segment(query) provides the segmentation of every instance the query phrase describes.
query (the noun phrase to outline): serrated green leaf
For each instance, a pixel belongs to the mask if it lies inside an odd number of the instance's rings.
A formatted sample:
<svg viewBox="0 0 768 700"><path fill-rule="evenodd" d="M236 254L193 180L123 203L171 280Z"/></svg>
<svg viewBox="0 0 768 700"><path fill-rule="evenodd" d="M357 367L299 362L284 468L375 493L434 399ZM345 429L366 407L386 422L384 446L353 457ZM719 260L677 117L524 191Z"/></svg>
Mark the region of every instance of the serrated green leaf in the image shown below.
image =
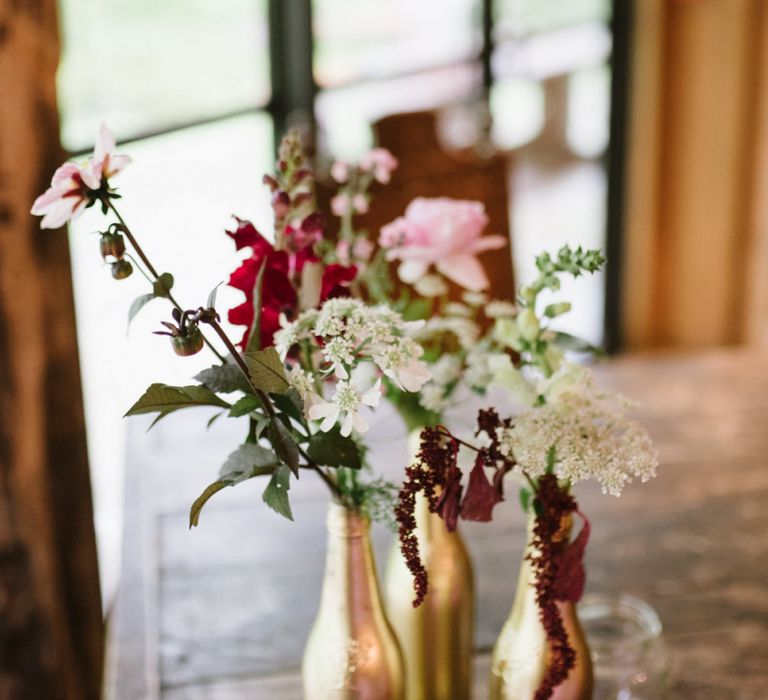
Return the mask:
<svg viewBox="0 0 768 700"><path fill-rule="evenodd" d="M267 506L279 514L292 521L293 517L290 505L288 493L290 486L290 471L285 465L281 465L273 474L263 494L263 500Z"/></svg>
<svg viewBox="0 0 768 700"><path fill-rule="evenodd" d="M199 524L200 513L203 507L211 497L224 488L233 485L230 481L219 480L209 485L193 503L190 509L189 522L189 527L191 528Z"/></svg>
<svg viewBox="0 0 768 700"><path fill-rule="evenodd" d="M303 406L304 403L296 389L290 388L285 394L273 394L271 398L276 407L285 414L291 418L302 424L304 423Z"/></svg>
<svg viewBox="0 0 768 700"><path fill-rule="evenodd" d="M153 295L157 297L168 298L169 295L174 283L174 279L172 274L167 272L161 274L153 284Z"/></svg>
<svg viewBox="0 0 768 700"><path fill-rule="evenodd" d="M239 417L248 414L257 409L262 407L262 402L255 396L251 395L247 395L242 397L234 403L228 414L232 417Z"/></svg>
<svg viewBox="0 0 768 700"><path fill-rule="evenodd" d="M215 406L230 409L230 405L205 387L193 385L180 387L174 387L158 383L151 385L132 407L126 412L125 416L136 415L155 412L166 413L188 407L203 406Z"/></svg>
<svg viewBox="0 0 768 700"><path fill-rule="evenodd" d="M150 294L145 294L138 297L133 301L129 309L128 316L128 323L129 325L142 308L150 301L155 298L154 294L148 293Z"/></svg>
<svg viewBox="0 0 768 700"><path fill-rule="evenodd" d="M222 365L214 365L198 373L194 378L211 391L217 393L230 393L236 391L241 391L246 392L252 391L243 373L238 366L232 363L226 363Z"/></svg>
<svg viewBox="0 0 768 700"><path fill-rule="evenodd" d="M278 456L291 470L298 479L299 468L299 451L296 443L286 427L278 418L271 420L267 430L267 437L273 448Z"/></svg>
<svg viewBox="0 0 768 700"><path fill-rule="evenodd" d="M208 296L206 304L206 308L215 308L216 301L217 295L218 290L222 283L220 282L211 290Z"/></svg>
<svg viewBox="0 0 768 700"><path fill-rule="evenodd" d="M281 394L286 392L290 387L285 374L283 363L274 347L269 347L262 350L245 353L245 359L248 366L251 381L256 388L271 394Z"/></svg>
<svg viewBox="0 0 768 700"><path fill-rule="evenodd" d="M228 480L234 484L239 483L249 478L271 472L279 464L279 460L275 452L253 443L246 443L241 445L227 457L219 472L220 480Z"/></svg>
<svg viewBox="0 0 768 700"><path fill-rule="evenodd" d="M333 467L348 467L352 469L360 469L362 465L359 448L353 439L341 435L337 425L330 432L318 432L310 438L307 452L312 460L319 465Z"/></svg>
<svg viewBox="0 0 768 700"><path fill-rule="evenodd" d="M245 347L245 354L261 350L261 319L262 297L264 275L266 266L266 260L264 260L256 277L253 290L253 322L251 328L251 332Z"/></svg>

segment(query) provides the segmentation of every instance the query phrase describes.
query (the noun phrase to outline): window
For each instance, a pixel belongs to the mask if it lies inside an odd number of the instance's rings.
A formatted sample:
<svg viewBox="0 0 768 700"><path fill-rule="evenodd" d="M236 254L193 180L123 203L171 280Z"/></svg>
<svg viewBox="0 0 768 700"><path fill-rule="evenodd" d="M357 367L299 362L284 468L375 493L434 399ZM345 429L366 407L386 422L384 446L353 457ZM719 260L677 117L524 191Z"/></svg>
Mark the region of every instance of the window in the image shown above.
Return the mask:
<svg viewBox="0 0 768 700"><path fill-rule="evenodd" d="M273 123L282 124L295 106L296 86L284 84L292 72L270 69L270 53L297 67L312 65L319 150L352 159L371 145L371 121L390 113L439 108L462 128L444 130L447 143L470 146L491 122L490 136L498 148L513 153L512 199L514 250L519 280L528 277L533 253L571 242L600 247L604 242L606 176L600 159L607 144L609 99L610 3L604 0L426 0L422 2L363 0L302 0L290 8L312 13L312 21L276 21L281 0L170 0L160 3L150 0L61 0L63 51L59 80L63 144L74 153L89 151L99 122L107 122L121 141L130 140L135 163L120 177L124 212L160 267L186 269L176 286L183 303L195 304L236 265L231 242L221 233L233 213L250 217L269 232L268 197L260 182L262 172L271 169L274 150ZM136 319L127 344L122 344L131 294L145 291L138 275L116 285L97 263L96 216L89 213L73 225L71 240L97 522L106 599L116 582L121 523L119 518L125 437L121 416L139 386L160 379L185 381L197 359L180 364L156 351L163 339L151 335L165 312L152 302ZM602 279L579 282L580 297L569 327L599 343L602 336ZM223 288L221 306L235 300L236 292Z"/></svg>

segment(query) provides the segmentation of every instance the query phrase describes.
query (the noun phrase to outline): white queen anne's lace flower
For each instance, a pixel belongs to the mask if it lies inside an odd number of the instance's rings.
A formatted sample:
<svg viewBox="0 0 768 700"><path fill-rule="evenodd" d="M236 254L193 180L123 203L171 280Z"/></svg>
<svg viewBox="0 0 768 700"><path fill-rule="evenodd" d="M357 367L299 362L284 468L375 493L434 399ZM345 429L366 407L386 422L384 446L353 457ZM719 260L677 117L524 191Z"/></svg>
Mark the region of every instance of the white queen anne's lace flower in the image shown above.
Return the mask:
<svg viewBox="0 0 768 700"><path fill-rule="evenodd" d="M625 417L623 397L613 394L595 394L588 388L582 392L570 391L559 393L553 401L527 411L515 417L512 427L502 430L499 437L504 451L515 460L534 479L544 474L552 457L556 475L573 483L592 478L600 482L603 492L618 496L626 484L636 478L644 482L655 476L658 458L648 433L636 422Z"/></svg>
<svg viewBox="0 0 768 700"><path fill-rule="evenodd" d="M312 420L322 420L321 429L327 431L340 420L344 435L349 435L351 431L364 432L369 426L356 410L361 403L373 406L378 404L380 380L374 388L360 395L351 378L356 369L365 363L389 378L403 391L418 392L431 376L426 363L419 359L423 353L422 347L409 335L424 323L405 322L400 314L386 306L369 306L359 299L341 298L327 301L321 309L304 312L294 322L285 324L275 335L275 344L282 357L286 357L296 344L308 344L311 356L322 359L320 367L324 374L335 376L337 381L333 398L329 402L311 389L310 377L292 372L290 381L304 396L305 410Z"/></svg>

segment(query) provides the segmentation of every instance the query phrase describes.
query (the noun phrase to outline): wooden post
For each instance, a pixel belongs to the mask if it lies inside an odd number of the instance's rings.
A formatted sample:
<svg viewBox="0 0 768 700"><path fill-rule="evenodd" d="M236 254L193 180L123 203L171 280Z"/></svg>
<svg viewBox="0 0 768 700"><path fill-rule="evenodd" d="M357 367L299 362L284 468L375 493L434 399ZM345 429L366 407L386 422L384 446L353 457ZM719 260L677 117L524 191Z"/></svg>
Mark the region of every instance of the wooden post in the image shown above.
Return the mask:
<svg viewBox="0 0 768 700"><path fill-rule="evenodd" d="M766 49L768 45L765 4L759 0L713 0L699 1L635 0L634 45L630 115L623 292L622 297L624 335L628 349L653 346L695 346L735 343L759 334L752 330L765 306L759 299L765 288L761 282L768 273L765 222L765 157ZM759 262L760 270L749 269Z"/></svg>
<svg viewBox="0 0 768 700"><path fill-rule="evenodd" d="M56 165L62 160L55 97L55 74L58 58L58 35L55 0L30 0L0 5L0 284L0 697L88 700L100 697L103 628L78 359L68 244L65 231L40 231L39 221L28 214L33 198L44 190Z"/></svg>

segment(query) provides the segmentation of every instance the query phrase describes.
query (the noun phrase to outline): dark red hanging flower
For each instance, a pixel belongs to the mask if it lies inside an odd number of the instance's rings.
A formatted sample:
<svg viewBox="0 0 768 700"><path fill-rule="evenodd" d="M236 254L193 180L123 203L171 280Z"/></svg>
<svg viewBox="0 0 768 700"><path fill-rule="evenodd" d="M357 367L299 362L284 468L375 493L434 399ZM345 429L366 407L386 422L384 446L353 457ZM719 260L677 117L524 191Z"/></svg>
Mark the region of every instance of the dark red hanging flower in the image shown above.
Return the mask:
<svg viewBox="0 0 768 700"><path fill-rule="evenodd" d="M474 466L470 473L467 491L461 506L461 517L465 520L487 522L491 520L493 509L503 498L496 488L490 483L485 472L483 453L478 453Z"/></svg>
<svg viewBox="0 0 768 700"><path fill-rule="evenodd" d="M532 550L529 556L535 575L534 587L541 621L546 633L550 651L548 667L534 696L534 700L548 700L555 690L568 676L576 661L576 652L570 643L557 602L568 600L576 601L580 598L584 584L584 573L582 561L590 530L588 522L584 517L584 526L578 537L570 544L562 540L570 528L563 525L571 514L578 511L575 500L568 491L560 486L555 475L547 473L539 479L534 501L537 514L533 530Z"/></svg>

